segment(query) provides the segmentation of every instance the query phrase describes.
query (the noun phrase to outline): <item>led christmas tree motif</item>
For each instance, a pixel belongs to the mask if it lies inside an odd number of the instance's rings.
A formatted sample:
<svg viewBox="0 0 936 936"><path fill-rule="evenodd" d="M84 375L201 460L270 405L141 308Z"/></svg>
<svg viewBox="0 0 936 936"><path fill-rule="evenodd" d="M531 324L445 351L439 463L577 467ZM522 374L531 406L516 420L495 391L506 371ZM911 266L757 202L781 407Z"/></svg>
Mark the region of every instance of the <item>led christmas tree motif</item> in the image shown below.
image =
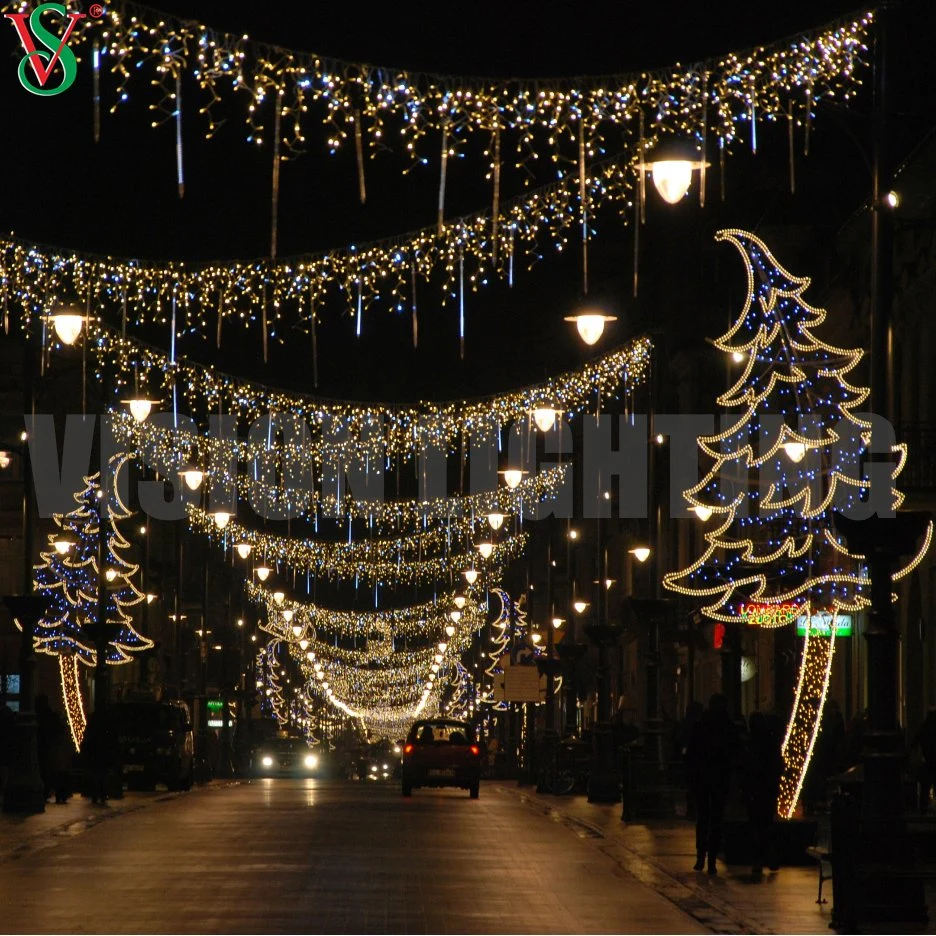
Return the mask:
<svg viewBox="0 0 936 936"><path fill-rule="evenodd" d="M107 500L105 569L99 574L99 526L102 501L99 473L84 479L85 487L73 496L78 507L66 514L53 516L59 531L48 536L50 551L41 553L42 563L35 567L35 589L50 598L49 608L35 629L35 650L59 657L65 705L74 739L79 742L84 728L82 702L74 697L78 689L76 660L93 667L97 660L97 646L91 632L98 620L98 590L102 585L106 591L105 603L106 623L116 630L107 645L107 664L129 663L132 653L153 647L153 642L136 632L128 609L143 600L143 595L132 582L139 568L120 555L131 546L120 533L116 523L132 514L121 501L115 484L110 487ZM120 467L126 459L121 455L111 460L111 478L116 479ZM64 552L55 546L71 542Z"/></svg>
<svg viewBox="0 0 936 936"><path fill-rule="evenodd" d="M740 230L722 230L715 239L732 243L742 255L748 275L748 292L739 318L714 345L744 364L739 380L716 401L727 409L720 432L699 438L699 446L710 464L703 479L683 493L706 527L706 549L689 567L663 576L666 588L699 599L701 611L714 620L738 624L777 627L804 620L807 634L794 710L784 744L786 767L779 805L782 816L792 814L819 726L834 648L835 625L823 636L810 627L816 616L854 613L868 605L870 584L864 557L849 552L833 528L832 513L865 510L871 482L862 472L860 461L870 442L871 419L859 413L869 390L851 385L846 378L863 357L860 349L841 349L823 342L812 333L826 319L824 310L811 307L803 298L810 279L793 276L778 264L760 238ZM921 550L894 578L904 576L924 557L932 527ZM901 471L907 452L895 445L892 479ZM896 509L904 498L892 487L886 504Z"/></svg>

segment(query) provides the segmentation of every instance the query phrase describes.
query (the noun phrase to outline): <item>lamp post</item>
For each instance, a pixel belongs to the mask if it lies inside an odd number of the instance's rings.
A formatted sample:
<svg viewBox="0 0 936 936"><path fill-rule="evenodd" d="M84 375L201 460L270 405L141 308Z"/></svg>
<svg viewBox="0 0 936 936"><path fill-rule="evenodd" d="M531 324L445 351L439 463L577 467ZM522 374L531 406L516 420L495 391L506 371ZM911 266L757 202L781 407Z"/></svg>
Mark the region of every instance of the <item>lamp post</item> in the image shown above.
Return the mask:
<svg viewBox="0 0 936 936"><path fill-rule="evenodd" d="M899 632L892 601L893 573L898 557L915 552L918 543L925 532L931 515L918 511L906 511L887 519L875 515L865 520L854 520L837 513L833 515L836 530L845 537L849 550L867 556L871 586L871 602L866 629L868 714L861 755L864 772L861 795L861 841L864 860L904 869L909 873L898 878L890 876L869 878L861 893L864 912L848 907L858 918L884 920L902 921L927 920L921 878L911 877L913 849L908 839L903 810L902 767L906 754L899 714Z"/></svg>

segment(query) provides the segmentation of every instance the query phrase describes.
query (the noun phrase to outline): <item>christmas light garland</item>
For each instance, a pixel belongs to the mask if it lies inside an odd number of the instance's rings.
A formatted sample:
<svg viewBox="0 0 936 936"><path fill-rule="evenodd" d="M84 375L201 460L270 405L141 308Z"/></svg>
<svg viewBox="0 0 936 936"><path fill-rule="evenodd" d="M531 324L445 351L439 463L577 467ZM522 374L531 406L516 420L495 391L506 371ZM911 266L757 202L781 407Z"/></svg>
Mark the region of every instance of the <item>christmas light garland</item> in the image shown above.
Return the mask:
<svg viewBox="0 0 936 936"><path fill-rule="evenodd" d="M91 329L92 353L110 363L109 372L116 371L116 392L131 388L136 380L150 392L171 400L173 386L195 415L225 413L249 424L268 416L294 417L302 422L294 431L295 441L279 446L297 469L331 460L346 465L351 461L398 456L407 457L431 449L451 452L461 439L490 437L515 423L528 423L534 408L549 407L567 415L592 410L598 401L631 392L645 381L652 345L644 336L585 365L580 369L519 390L478 399L409 405L363 404L331 400L267 388L185 361L171 362L167 356L101 329ZM181 427L157 427L151 420L136 422L123 409L114 411L116 433L135 451L148 454L163 452L167 457L185 447L215 445L218 459L261 460L269 448L266 434L261 442L210 440ZM158 375L159 387L155 387L151 375Z"/></svg>

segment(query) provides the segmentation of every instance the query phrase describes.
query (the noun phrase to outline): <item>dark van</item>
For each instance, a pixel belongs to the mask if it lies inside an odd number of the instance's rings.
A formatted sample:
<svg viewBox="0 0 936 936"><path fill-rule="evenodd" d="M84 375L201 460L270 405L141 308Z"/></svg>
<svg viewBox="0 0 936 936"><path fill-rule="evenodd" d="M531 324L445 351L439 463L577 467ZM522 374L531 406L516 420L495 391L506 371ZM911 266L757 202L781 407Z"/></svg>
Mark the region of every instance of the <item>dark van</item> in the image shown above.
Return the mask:
<svg viewBox="0 0 936 936"><path fill-rule="evenodd" d="M193 781L194 746L191 721L188 708L181 700L162 701L128 701L115 703L108 707L116 728L123 767L123 781L132 789L154 789L157 783L163 783L171 790L189 790Z"/></svg>

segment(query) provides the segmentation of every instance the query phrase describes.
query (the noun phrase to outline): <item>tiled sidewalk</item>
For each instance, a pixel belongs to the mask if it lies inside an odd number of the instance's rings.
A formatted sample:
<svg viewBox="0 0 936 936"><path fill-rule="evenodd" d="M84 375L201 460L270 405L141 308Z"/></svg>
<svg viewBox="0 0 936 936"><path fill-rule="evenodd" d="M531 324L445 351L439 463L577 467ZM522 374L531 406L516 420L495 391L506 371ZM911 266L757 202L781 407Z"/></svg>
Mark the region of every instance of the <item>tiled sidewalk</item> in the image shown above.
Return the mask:
<svg viewBox="0 0 936 936"><path fill-rule="evenodd" d="M622 823L620 805L589 804L584 796L559 797L535 794L531 787L517 787L505 782L498 787L518 798L524 805L564 822L580 835L596 838L596 845L628 872L653 887L715 933L828 933L833 894L830 880L822 888L826 904L816 905L818 874L816 867L785 867L775 873L766 872L756 881L748 867L727 866L719 860L717 876L692 871L695 855L693 823L681 820Z"/></svg>

